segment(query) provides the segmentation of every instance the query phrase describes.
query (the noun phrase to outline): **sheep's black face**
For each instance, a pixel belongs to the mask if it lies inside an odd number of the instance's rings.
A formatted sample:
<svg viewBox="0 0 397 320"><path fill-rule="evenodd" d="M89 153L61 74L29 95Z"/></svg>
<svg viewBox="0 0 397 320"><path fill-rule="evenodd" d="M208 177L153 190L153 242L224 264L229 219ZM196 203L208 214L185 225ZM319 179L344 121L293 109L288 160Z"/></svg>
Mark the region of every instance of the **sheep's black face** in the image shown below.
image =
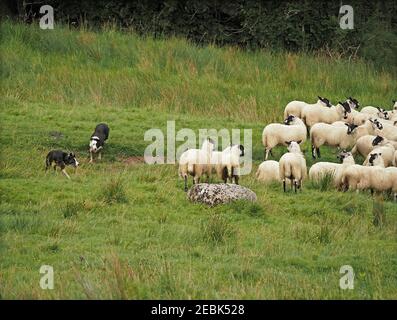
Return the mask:
<svg viewBox="0 0 397 320"><path fill-rule="evenodd" d="M292 121L293 122L295 118L295 116L291 115L287 117L284 122L285 125L290 125Z"/></svg>
<svg viewBox="0 0 397 320"><path fill-rule="evenodd" d="M347 133L349 135L351 135L358 126L354 124L346 124L347 128L348 126Z"/></svg>
<svg viewBox="0 0 397 320"><path fill-rule="evenodd" d="M384 140L384 138L380 136L378 136L372 141L372 145L375 146L376 146Z"/></svg>
<svg viewBox="0 0 397 320"><path fill-rule="evenodd" d="M331 108L332 106L332 105L328 99L327 98L323 98L319 96L318 95L319 100L321 100L327 107Z"/></svg>
<svg viewBox="0 0 397 320"><path fill-rule="evenodd" d="M345 157L345 153L344 152L340 152L342 153L338 154L337 158L340 162L344 162L343 161Z"/></svg>
<svg viewBox="0 0 397 320"><path fill-rule="evenodd" d="M373 153L375 154L371 154L369 160L370 165L373 166L374 166L374 161L381 155L377 153Z"/></svg>
<svg viewBox="0 0 397 320"><path fill-rule="evenodd" d="M240 152L240 156L244 156L244 146L243 145L239 145Z"/></svg>
<svg viewBox="0 0 397 320"><path fill-rule="evenodd" d="M339 102L339 103L343 108L343 114L344 114L343 118L346 119L347 119L347 114L350 113L351 113L351 108L348 102Z"/></svg>
<svg viewBox="0 0 397 320"><path fill-rule="evenodd" d="M383 126L376 118L373 122L379 130L382 130L383 128Z"/></svg>
<svg viewBox="0 0 397 320"><path fill-rule="evenodd" d="M354 98L350 97L348 98L348 102L351 108L358 109L360 106L358 100Z"/></svg>

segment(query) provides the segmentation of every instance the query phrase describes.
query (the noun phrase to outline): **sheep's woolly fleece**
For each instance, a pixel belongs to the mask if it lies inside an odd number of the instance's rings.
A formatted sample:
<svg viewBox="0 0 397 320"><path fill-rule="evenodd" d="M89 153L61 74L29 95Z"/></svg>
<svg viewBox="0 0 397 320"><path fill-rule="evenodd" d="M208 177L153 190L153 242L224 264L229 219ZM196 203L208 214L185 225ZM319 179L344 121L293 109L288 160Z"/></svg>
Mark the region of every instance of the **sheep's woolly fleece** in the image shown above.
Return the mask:
<svg viewBox="0 0 397 320"><path fill-rule="evenodd" d="M238 200L245 200L255 202L257 198L256 194L248 188L239 185L233 184L211 184L203 183L201 184L196 184L188 191L187 196L188 199L193 202L197 202L206 204L210 206L214 206L219 204L228 203Z"/></svg>

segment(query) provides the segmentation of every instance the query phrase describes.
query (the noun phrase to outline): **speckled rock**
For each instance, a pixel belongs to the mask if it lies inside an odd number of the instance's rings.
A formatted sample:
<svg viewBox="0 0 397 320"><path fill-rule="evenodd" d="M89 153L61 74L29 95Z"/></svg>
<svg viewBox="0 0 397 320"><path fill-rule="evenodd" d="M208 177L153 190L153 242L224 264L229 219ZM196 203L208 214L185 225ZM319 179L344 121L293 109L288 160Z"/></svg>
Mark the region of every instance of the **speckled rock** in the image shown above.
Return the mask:
<svg viewBox="0 0 397 320"><path fill-rule="evenodd" d="M245 187L239 185L233 184L211 184L203 183L194 185L190 188L187 194L188 199L193 202L203 203L210 206L214 206L220 204L227 203L238 200L246 200L254 202L257 198L255 193L249 189Z"/></svg>

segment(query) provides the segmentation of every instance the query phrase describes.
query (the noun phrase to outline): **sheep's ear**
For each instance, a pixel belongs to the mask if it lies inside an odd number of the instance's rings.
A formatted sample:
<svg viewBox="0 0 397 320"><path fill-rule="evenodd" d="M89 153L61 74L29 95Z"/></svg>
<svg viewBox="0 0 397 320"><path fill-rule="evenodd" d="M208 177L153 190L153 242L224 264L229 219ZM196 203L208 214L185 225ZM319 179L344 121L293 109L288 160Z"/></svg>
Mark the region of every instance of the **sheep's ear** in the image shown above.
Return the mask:
<svg viewBox="0 0 397 320"><path fill-rule="evenodd" d="M285 141L285 143L289 146L291 143L291 141Z"/></svg>
<svg viewBox="0 0 397 320"><path fill-rule="evenodd" d="M323 98L319 96L318 95L318 99L323 100Z"/></svg>
<svg viewBox="0 0 397 320"><path fill-rule="evenodd" d="M349 127L349 123L345 123L345 125Z"/></svg>
<svg viewBox="0 0 397 320"><path fill-rule="evenodd" d="M395 127L397 125L397 121L395 121L394 124Z"/></svg>

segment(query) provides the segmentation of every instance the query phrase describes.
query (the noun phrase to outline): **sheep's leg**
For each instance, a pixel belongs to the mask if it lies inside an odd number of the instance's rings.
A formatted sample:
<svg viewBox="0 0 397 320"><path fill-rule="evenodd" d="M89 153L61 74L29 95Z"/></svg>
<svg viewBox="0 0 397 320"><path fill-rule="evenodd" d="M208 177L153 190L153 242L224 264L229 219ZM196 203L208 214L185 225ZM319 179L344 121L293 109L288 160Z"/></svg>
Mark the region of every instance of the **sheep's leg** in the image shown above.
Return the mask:
<svg viewBox="0 0 397 320"><path fill-rule="evenodd" d="M294 190L296 194L297 192L297 182L294 178Z"/></svg>
<svg viewBox="0 0 397 320"><path fill-rule="evenodd" d="M316 153L319 159L320 158L321 158L320 148L316 148Z"/></svg>
<svg viewBox="0 0 397 320"><path fill-rule="evenodd" d="M188 190L187 181L188 179L186 174L184 177L184 189L186 193Z"/></svg>
<svg viewBox="0 0 397 320"><path fill-rule="evenodd" d="M237 184L239 184L238 180L239 182L239 176L236 174L232 175L234 176L234 180L235 184L239 185Z"/></svg>
<svg viewBox="0 0 397 320"><path fill-rule="evenodd" d="M265 156L265 160L267 160L269 156L269 154L271 151L271 149L266 148Z"/></svg>
<svg viewBox="0 0 397 320"><path fill-rule="evenodd" d="M286 192L286 181L287 180L283 179L283 191Z"/></svg>
<svg viewBox="0 0 397 320"><path fill-rule="evenodd" d="M395 193L394 194L394 202L397 202L397 192Z"/></svg>
<svg viewBox="0 0 397 320"><path fill-rule="evenodd" d="M315 159L316 158L316 154L314 145L312 145L312 158Z"/></svg>

